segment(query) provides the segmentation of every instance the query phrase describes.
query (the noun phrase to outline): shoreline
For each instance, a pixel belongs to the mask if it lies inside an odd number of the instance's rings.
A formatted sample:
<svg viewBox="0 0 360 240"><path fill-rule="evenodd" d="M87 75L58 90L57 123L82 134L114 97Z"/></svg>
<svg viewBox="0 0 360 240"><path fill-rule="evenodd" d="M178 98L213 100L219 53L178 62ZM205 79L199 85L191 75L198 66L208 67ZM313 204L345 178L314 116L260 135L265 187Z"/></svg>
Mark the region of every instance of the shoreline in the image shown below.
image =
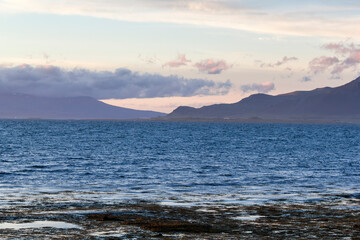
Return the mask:
<svg viewBox="0 0 360 240"><path fill-rule="evenodd" d="M97 202L64 202L60 203L46 202L46 199L27 205L6 208L0 210L0 233L1 239L25 238L48 239L166 239L293 239L301 238L334 239L346 238L351 239L359 239L360 233L360 198L349 199L357 208L342 206L336 203L322 202L310 202L302 204L285 203L246 206L242 205L203 206L181 207L159 205L155 203L141 200L130 202L108 204Z"/></svg>
<svg viewBox="0 0 360 240"><path fill-rule="evenodd" d="M263 119L259 118L243 119L234 119L212 118L162 118L140 119L86 119L71 119L73 118L65 119L58 119L36 118L0 118L0 120L15 120L23 121L21 120L38 121L95 121L124 122L171 122L208 123L234 123L257 124L298 124L331 125L360 125L360 120L324 120L318 119L310 120L304 119L300 120L286 119Z"/></svg>

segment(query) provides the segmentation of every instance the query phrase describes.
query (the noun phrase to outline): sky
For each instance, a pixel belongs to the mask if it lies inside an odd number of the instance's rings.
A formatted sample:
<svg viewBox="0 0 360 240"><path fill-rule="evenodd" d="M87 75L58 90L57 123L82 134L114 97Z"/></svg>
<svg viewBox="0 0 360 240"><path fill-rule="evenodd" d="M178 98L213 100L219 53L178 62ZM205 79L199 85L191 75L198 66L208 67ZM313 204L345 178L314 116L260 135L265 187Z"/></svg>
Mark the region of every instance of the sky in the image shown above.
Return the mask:
<svg viewBox="0 0 360 240"><path fill-rule="evenodd" d="M360 75L360 2L349 0L290 0L286 1L274 0L182 0L0 0L0 91L7 91L56 97L79 96L90 96L110 104L137 109L161 111L167 113L182 105L198 107L219 103L234 103L254 93L279 94L299 90L308 90L328 86L334 87L347 83Z"/></svg>

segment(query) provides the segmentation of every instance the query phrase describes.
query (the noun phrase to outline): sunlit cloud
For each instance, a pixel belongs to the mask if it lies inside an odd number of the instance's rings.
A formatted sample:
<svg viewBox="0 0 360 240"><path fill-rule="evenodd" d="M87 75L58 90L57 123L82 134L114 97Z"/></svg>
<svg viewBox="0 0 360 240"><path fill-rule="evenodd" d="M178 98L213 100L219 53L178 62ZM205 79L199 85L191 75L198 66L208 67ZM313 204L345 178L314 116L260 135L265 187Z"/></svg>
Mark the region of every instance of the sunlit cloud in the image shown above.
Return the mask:
<svg viewBox="0 0 360 240"><path fill-rule="evenodd" d="M211 59L206 59L199 62L194 65L200 72L203 72L209 74L219 74L223 71L228 69L232 67L233 66L228 64L223 60L218 60L218 61Z"/></svg>
<svg viewBox="0 0 360 240"><path fill-rule="evenodd" d="M258 83L242 85L241 88L241 89L244 93L248 92L252 92L267 93L275 89L275 84L271 82L264 82L266 83L256 84Z"/></svg>
<svg viewBox="0 0 360 240"><path fill-rule="evenodd" d="M348 53L354 51L352 50L356 49L356 45L353 43L346 44L342 43L330 43L322 46L324 49L333 51L337 54L341 54L344 55Z"/></svg>
<svg viewBox="0 0 360 240"><path fill-rule="evenodd" d="M309 67L312 72L316 73L321 72L327 70L327 69L340 61L337 57L332 57L323 56L315 58L309 62Z"/></svg>
<svg viewBox="0 0 360 240"><path fill-rule="evenodd" d="M160 0L104 0L100 1L86 0L71 1L67 0L1 0L0 5L0 11L8 13L30 12L35 13L70 15L78 15L138 22L163 22L201 25L215 27L236 29L257 32L285 35L351 37L360 39L360 31L358 27L360 5L357 1L349 1L345 4L341 1L328 3L328 1L315 0L308 4L299 5L299 1L276 1L244 0L240 1L230 0L211 0L207 1L181 0L164 1Z"/></svg>
<svg viewBox="0 0 360 240"><path fill-rule="evenodd" d="M171 61L168 62L163 65L163 67L167 67L165 66L172 67L178 67L182 66L187 65L187 63L191 62L191 60L186 59L186 55L184 54L179 54L177 58L177 60Z"/></svg>
<svg viewBox="0 0 360 240"><path fill-rule="evenodd" d="M291 61L295 61L299 59L296 57L290 57L284 56L282 60L278 61L275 63L264 63L260 61L257 61L261 63L260 66L261 67L271 67L271 68L280 66L285 64Z"/></svg>
<svg viewBox="0 0 360 240"><path fill-rule="evenodd" d="M219 82L203 79L188 79L174 75L166 76L146 73L142 74L123 68L116 69L115 71L96 71L78 68L67 70L59 67L46 65L42 66L32 66L24 64L16 66L0 66L0 90L37 95L56 96L90 96L98 99L117 98L121 99L126 98L141 98L162 97L181 96L186 97L200 95L222 95L227 93L232 85L230 81Z"/></svg>
<svg viewBox="0 0 360 240"><path fill-rule="evenodd" d="M335 56L330 57L324 56L319 57L315 58L309 62L309 66L310 72L314 74L325 71L330 69L332 74L337 74L341 73L345 70L351 68L355 70L360 62L360 44L348 43L331 43L323 46L324 49L334 52Z"/></svg>
<svg viewBox="0 0 360 240"><path fill-rule="evenodd" d="M345 55L345 59L342 60L341 63L337 64L334 68L332 72L334 74L340 73L344 71L344 70L352 67L356 67L360 62L360 45L356 45L353 43L349 43L351 44L338 44L337 46L333 45L332 46L328 45L325 46L327 49L335 51L335 53L340 53L344 55Z"/></svg>

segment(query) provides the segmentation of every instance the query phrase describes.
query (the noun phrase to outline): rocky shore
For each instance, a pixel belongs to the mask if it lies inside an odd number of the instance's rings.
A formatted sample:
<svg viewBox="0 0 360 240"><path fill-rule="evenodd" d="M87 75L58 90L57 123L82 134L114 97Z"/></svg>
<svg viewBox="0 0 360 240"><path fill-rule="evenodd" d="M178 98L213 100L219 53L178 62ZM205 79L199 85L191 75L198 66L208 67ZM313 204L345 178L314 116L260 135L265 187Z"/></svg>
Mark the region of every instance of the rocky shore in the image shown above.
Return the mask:
<svg viewBox="0 0 360 240"><path fill-rule="evenodd" d="M350 206L341 206L337 204L326 203L284 204L274 204L246 206L231 206L233 205L179 207L159 205L151 202L139 201L130 203L106 204L93 202L89 203L57 203L44 201L28 205L0 209L0 239L122 239L360 239L360 210L359 199L353 199Z"/></svg>

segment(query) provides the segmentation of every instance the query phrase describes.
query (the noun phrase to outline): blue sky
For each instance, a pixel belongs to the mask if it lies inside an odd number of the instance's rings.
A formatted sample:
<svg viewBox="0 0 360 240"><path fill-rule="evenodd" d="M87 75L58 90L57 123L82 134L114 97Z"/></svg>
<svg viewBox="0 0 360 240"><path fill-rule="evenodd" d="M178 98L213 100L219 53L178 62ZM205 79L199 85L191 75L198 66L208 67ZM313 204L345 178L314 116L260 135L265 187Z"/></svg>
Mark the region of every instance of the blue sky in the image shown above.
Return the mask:
<svg viewBox="0 0 360 240"><path fill-rule="evenodd" d="M279 1L211 0L207 1L151 0L80 0L76 1L60 0L0 0L0 87L4 90L57 96L73 94L89 95L113 104L140 109L150 109L168 112L180 105L200 106L223 102L235 102L251 94L258 92L277 94L301 89L306 90L326 86L335 86L348 82L359 75L360 51L360 31L358 25L360 18L360 1Z"/></svg>

